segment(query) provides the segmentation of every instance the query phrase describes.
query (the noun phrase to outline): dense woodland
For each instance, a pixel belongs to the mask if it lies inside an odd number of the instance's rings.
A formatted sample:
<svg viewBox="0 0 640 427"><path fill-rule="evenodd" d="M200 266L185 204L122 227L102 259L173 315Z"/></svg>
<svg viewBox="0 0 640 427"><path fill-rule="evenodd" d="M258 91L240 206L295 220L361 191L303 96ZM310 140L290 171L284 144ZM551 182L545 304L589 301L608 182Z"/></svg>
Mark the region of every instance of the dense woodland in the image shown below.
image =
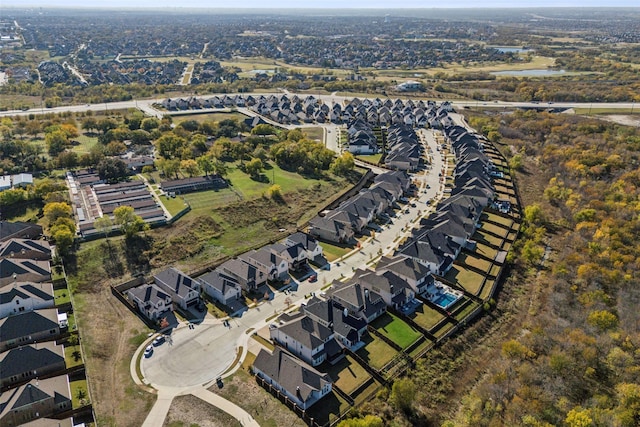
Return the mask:
<svg viewBox="0 0 640 427"><path fill-rule="evenodd" d="M637 316L640 297L638 274L640 218L638 155L640 148L640 130L582 117L531 112L516 112L512 114L470 117L470 124L495 139L510 159L526 207L524 224L509 274L498 297L498 307L473 324L465 333L451 340L419 362L413 371L389 392L382 391L376 400L361 410L362 419L347 420L342 426L404 425L489 426L636 426L640 424L640 323Z"/></svg>

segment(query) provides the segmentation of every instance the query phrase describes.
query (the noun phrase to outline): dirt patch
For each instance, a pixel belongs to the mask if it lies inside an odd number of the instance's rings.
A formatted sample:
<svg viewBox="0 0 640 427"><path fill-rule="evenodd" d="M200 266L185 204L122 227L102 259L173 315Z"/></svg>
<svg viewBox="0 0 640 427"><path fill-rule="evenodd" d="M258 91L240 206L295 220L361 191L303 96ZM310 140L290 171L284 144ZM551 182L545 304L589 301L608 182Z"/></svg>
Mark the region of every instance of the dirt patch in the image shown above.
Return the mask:
<svg viewBox="0 0 640 427"><path fill-rule="evenodd" d="M281 426L302 427L307 425L287 407L261 387L257 383L253 377L243 369L226 380L223 389L219 389L215 385L209 390L231 401L245 410L263 427L276 427Z"/></svg>
<svg viewBox="0 0 640 427"><path fill-rule="evenodd" d="M202 427L238 427L242 425L227 413L211 405L192 395L180 396L173 399L171 406L164 423L162 427L189 427L195 425Z"/></svg>
<svg viewBox="0 0 640 427"><path fill-rule="evenodd" d="M628 126L640 127L640 116L632 115L598 115L596 117L602 120Z"/></svg>

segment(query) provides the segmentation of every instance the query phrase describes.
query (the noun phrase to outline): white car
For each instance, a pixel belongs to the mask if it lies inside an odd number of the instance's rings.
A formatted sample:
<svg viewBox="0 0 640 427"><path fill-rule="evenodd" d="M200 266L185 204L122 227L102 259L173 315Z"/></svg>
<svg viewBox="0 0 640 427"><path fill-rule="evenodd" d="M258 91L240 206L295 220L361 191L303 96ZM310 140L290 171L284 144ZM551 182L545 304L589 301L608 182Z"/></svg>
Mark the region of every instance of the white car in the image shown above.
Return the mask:
<svg viewBox="0 0 640 427"><path fill-rule="evenodd" d="M147 358L151 357L151 354L152 356L154 350L152 345L148 345L145 350L144 353L144 357Z"/></svg>

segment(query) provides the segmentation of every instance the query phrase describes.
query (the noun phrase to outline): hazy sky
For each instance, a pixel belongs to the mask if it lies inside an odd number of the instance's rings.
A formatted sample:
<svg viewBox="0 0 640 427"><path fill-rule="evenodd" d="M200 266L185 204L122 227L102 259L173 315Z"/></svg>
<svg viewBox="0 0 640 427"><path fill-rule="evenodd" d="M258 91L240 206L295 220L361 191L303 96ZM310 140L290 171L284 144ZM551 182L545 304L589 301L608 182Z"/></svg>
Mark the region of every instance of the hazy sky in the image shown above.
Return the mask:
<svg viewBox="0 0 640 427"><path fill-rule="evenodd" d="M638 0L516 0L455 0L451 1L433 0L237 0L233 1L225 0L112 0L108 1L100 0L0 0L0 9L3 5L20 6L66 7L132 8L157 8L161 7L184 8L348 8L455 8L503 8L526 7L638 7Z"/></svg>

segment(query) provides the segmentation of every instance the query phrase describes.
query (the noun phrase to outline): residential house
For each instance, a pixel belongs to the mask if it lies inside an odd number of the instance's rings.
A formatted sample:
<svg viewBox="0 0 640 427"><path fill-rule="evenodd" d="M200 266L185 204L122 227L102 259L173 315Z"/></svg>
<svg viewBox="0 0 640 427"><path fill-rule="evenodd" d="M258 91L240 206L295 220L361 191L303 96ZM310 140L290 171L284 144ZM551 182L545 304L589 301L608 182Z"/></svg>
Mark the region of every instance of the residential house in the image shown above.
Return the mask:
<svg viewBox="0 0 640 427"><path fill-rule="evenodd" d="M307 410L315 403L330 392L332 388L332 381L328 374L321 373L306 363L296 358L280 348L276 348L272 354L262 348L253 363L253 372L272 386L284 394L303 410Z"/></svg>
<svg viewBox="0 0 640 427"><path fill-rule="evenodd" d="M315 237L331 242L340 243L351 242L354 238L354 231L351 225L332 218L316 216L316 217L309 221L309 234Z"/></svg>
<svg viewBox="0 0 640 427"><path fill-rule="evenodd" d="M257 290L261 286L266 284L268 278L267 274L255 266L240 259L232 259L225 262L218 267L217 270L229 275L235 279L241 286L243 290L248 292Z"/></svg>
<svg viewBox="0 0 640 427"><path fill-rule="evenodd" d="M285 238L284 244L287 246L294 246L300 244L303 246L307 253L307 259L312 261L321 258L323 255L323 249L316 239L310 235L306 233L301 232L297 232Z"/></svg>
<svg viewBox="0 0 640 427"><path fill-rule="evenodd" d="M72 405L68 377L64 375L46 379L34 379L28 383L5 392L0 395L0 425L7 427L26 425L32 421L45 418L49 418L59 413L63 413L72 409ZM57 420L51 420L50 425L57 425Z"/></svg>
<svg viewBox="0 0 640 427"><path fill-rule="evenodd" d="M345 283L334 281L331 287L326 293L340 309L347 310L347 313L364 320L368 323L370 323L386 311L386 305L381 296L377 293L364 288L360 283L350 281Z"/></svg>
<svg viewBox="0 0 640 427"><path fill-rule="evenodd" d="M154 276L154 283L164 292L170 294L174 304L185 310L189 307L197 305L200 301L200 293L201 287L200 283L173 267L171 267L162 271Z"/></svg>
<svg viewBox="0 0 640 427"><path fill-rule="evenodd" d="M2 242L13 238L32 239L40 237L43 231L42 226L33 223L25 222L16 222L0 221L0 242Z"/></svg>
<svg viewBox="0 0 640 427"><path fill-rule="evenodd" d="M403 171L391 171L376 176L374 179L374 183L387 182L395 185L399 187L405 195L409 191L411 183L411 179L407 173Z"/></svg>
<svg viewBox="0 0 640 427"><path fill-rule="evenodd" d="M4 388L27 382L35 378L42 377L59 372L63 372L66 368L64 350L63 345L58 345L54 342L47 342L21 346L7 351L0 354L0 387Z"/></svg>
<svg viewBox="0 0 640 427"><path fill-rule="evenodd" d="M302 305L302 309L305 314L312 319L333 331L335 339L343 346L350 349L351 351L355 351L364 345L362 338L367 332L367 323L363 318L357 317L343 308L332 299L324 300L314 296L306 303Z"/></svg>
<svg viewBox="0 0 640 427"><path fill-rule="evenodd" d="M51 249L48 242L43 240L37 240L13 238L0 242L0 258L13 258L39 260L51 260Z"/></svg>
<svg viewBox="0 0 640 427"><path fill-rule="evenodd" d="M0 319L0 352L19 346L37 342L42 342L59 338L61 327L58 321L58 311L54 308L35 311L31 311Z"/></svg>
<svg viewBox="0 0 640 427"><path fill-rule="evenodd" d="M327 327L315 321L311 318L301 313L294 315L290 315L284 314L279 317L280 324L270 328L270 336L272 340L299 358L313 366L317 366L326 360L340 353L340 349L334 339L333 332Z"/></svg>
<svg viewBox="0 0 640 427"><path fill-rule="evenodd" d="M128 290L127 295L129 299L134 305L140 313L144 315L148 319L154 321L161 319L163 314L168 311L173 311L172 297L166 292L162 290L157 286L153 284L145 284Z"/></svg>
<svg viewBox="0 0 640 427"><path fill-rule="evenodd" d="M11 189L12 185L11 181L11 177L8 175L3 175L5 176L0 176L0 191L3 191Z"/></svg>
<svg viewBox="0 0 640 427"><path fill-rule="evenodd" d="M240 299L242 288L239 282L233 277L219 270L215 270L197 278L202 283L205 293L215 300L224 305L228 305L233 301Z"/></svg>
<svg viewBox="0 0 640 427"><path fill-rule="evenodd" d="M10 283L23 281L27 282L35 282L39 283L51 280L50 262L46 260L30 260L11 258L2 258L0 261L0 287Z"/></svg>
<svg viewBox="0 0 640 427"><path fill-rule="evenodd" d="M417 294L423 295L429 285L433 284L434 279L429 268L412 258L405 256L397 256L391 257L383 256L376 266L376 273L380 272L389 271L393 273L404 280L413 290Z"/></svg>
<svg viewBox="0 0 640 427"><path fill-rule="evenodd" d="M302 243L287 245L278 243L267 246L265 249L267 249L281 257L286 261L290 270L295 271L300 271L305 269L308 264L308 257L306 249Z"/></svg>
<svg viewBox="0 0 640 427"><path fill-rule="evenodd" d="M432 232L428 228L423 234L401 246L393 255L404 255L412 258L426 266L432 274L443 275L449 270L460 251L462 247L448 236L438 231Z"/></svg>
<svg viewBox="0 0 640 427"><path fill-rule="evenodd" d="M353 277L350 281L356 281L366 290L370 292L374 292L381 296L387 306L397 309L401 308L406 302L411 300L415 297L415 293L411 287L400 277L389 271L367 271L358 269Z"/></svg>
<svg viewBox="0 0 640 427"><path fill-rule="evenodd" d="M258 268L262 273L266 274L269 281L282 281L288 278L289 261L268 246L259 249L244 253L239 256L239 259Z"/></svg>
<svg viewBox="0 0 640 427"><path fill-rule="evenodd" d="M16 282L0 287L0 318L35 310L55 307L53 284L45 282L40 283L22 282Z"/></svg>

